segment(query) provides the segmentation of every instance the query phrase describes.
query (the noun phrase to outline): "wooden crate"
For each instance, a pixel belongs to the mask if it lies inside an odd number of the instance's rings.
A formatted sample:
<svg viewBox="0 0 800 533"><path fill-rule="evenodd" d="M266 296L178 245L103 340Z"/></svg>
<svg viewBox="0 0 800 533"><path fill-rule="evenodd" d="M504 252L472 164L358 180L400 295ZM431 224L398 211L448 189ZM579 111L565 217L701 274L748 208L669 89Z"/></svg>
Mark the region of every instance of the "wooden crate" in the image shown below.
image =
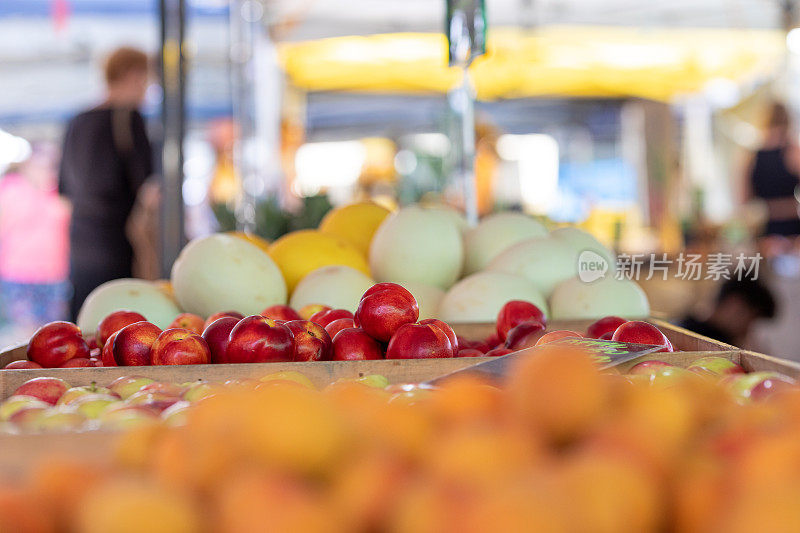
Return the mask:
<svg viewBox="0 0 800 533"><path fill-rule="evenodd" d="M246 377L259 377L275 371L290 369L301 371L320 386L338 379L372 373L384 374L393 382L406 382L423 381L460 369L489 358L463 358L428 360L297 363L275 363L232 365L203 365L179 367L141 367L59 369L57 374L74 385L89 384L92 380L103 386L118 376L134 373L171 381L186 381L199 378L218 380ZM107 462L113 457L117 434L103 431L49 435L0 435L0 480L19 479L44 458L54 455L62 455L86 461ZM739 363L748 371L777 371L800 379L800 364L752 352L735 349L722 351L718 346L716 351L690 351L650 354L644 359L658 359L684 367L697 359L711 355L724 357ZM0 372L0 392L3 398L24 381L38 375L54 375L53 369ZM684 342L702 342L690 333L677 328L670 338L673 343L683 335L691 337ZM619 367L623 372L638 361L633 361Z"/></svg>

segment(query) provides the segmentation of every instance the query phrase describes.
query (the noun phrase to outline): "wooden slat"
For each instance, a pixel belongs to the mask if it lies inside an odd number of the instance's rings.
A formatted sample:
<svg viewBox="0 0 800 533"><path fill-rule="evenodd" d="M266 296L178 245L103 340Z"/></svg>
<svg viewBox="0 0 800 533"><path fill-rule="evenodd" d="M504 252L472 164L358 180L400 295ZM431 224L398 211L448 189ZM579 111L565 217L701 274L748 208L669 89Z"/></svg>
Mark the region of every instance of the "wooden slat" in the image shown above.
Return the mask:
<svg viewBox="0 0 800 533"><path fill-rule="evenodd" d="M741 350L734 350L730 351L718 351L714 352L702 351L663 352L649 354L641 358L620 365L615 368L624 373L631 367L642 361L649 360L657 360L672 364L683 368L687 367L696 360L705 357L712 356L722 357L736 362L740 362Z"/></svg>
<svg viewBox="0 0 800 533"><path fill-rule="evenodd" d="M27 344L14 345L16 346L7 347L4 351L0 352L0 367L3 367L13 361L20 360L27 360Z"/></svg>
<svg viewBox="0 0 800 533"><path fill-rule="evenodd" d="M669 323L663 320L652 318L647 321L660 328L670 340L676 350L687 351L723 351L738 350L739 348L708 337L703 336L681 327Z"/></svg>
<svg viewBox="0 0 800 533"><path fill-rule="evenodd" d="M795 378L800 378L800 363L750 351L742 351L740 354L740 363L747 372L764 371L773 371L782 373Z"/></svg>

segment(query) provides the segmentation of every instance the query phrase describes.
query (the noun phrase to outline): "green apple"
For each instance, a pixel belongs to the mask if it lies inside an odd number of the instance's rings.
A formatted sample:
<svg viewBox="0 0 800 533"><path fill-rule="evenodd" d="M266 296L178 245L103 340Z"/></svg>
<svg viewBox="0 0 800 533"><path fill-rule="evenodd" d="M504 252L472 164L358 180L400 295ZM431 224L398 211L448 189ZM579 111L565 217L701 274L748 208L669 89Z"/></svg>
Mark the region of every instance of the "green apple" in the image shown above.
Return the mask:
<svg viewBox="0 0 800 533"><path fill-rule="evenodd" d="M427 385L415 384L394 384L385 389L393 395L388 401L395 403L403 403L412 405L429 397L436 388Z"/></svg>
<svg viewBox="0 0 800 533"><path fill-rule="evenodd" d="M36 424L40 416L53 407L46 405L38 405L34 406L26 407L17 411L9 417L8 422L9 423L24 431L30 431L35 430Z"/></svg>
<svg viewBox="0 0 800 533"><path fill-rule="evenodd" d="M52 432L64 432L79 431L85 428L86 419L83 415L73 410L69 410L59 407L51 408L40 414L33 423L33 426L36 431L49 433Z"/></svg>
<svg viewBox="0 0 800 533"><path fill-rule="evenodd" d="M20 395L15 395L10 397L0 404L0 421L6 421L15 413L20 410L33 407L49 407L50 404L34 396Z"/></svg>
<svg viewBox="0 0 800 533"><path fill-rule="evenodd" d="M136 393L125 400L125 405L137 405L149 408L159 413L181 400L179 396L172 395L161 392L152 392L143 390Z"/></svg>
<svg viewBox="0 0 800 533"><path fill-rule="evenodd" d="M122 401L115 395L89 393L81 396L71 402L70 407L88 419L96 419L108 408Z"/></svg>
<svg viewBox="0 0 800 533"><path fill-rule="evenodd" d="M358 383L372 387L384 389L390 386L390 382L385 376L377 374L369 374L354 378L341 378L336 382L351 382Z"/></svg>
<svg viewBox="0 0 800 533"><path fill-rule="evenodd" d="M766 397L775 392L796 386L797 382L792 378L777 372L767 371L748 373L727 377L725 381L734 397L740 403L746 403L753 400L757 400Z"/></svg>
<svg viewBox="0 0 800 533"><path fill-rule="evenodd" d="M153 410L146 407L139 406L122 405L118 407L112 407L102 413L97 420L101 429L110 430L125 430L153 422L158 420L158 416Z"/></svg>
<svg viewBox="0 0 800 533"><path fill-rule="evenodd" d="M357 378L355 381L369 386L378 388L383 389L387 388L390 384L389 380L385 376L377 374L370 374Z"/></svg>
<svg viewBox="0 0 800 533"><path fill-rule="evenodd" d="M67 390L61 397L57 403L57 405L68 405L83 396L91 394L102 394L112 396L119 398L119 396L108 388L98 386L94 381L90 385L74 387Z"/></svg>
<svg viewBox="0 0 800 533"><path fill-rule="evenodd" d="M168 426L180 426L185 425L186 421L187 410L193 405L188 401L183 400L176 403L164 410L161 414L162 419Z"/></svg>
<svg viewBox="0 0 800 533"><path fill-rule="evenodd" d="M687 368L687 370L705 375L710 375L724 376L734 374L745 374L744 369L736 363L724 357L716 356L707 356L693 361Z"/></svg>
<svg viewBox="0 0 800 533"><path fill-rule="evenodd" d="M674 366L672 367L666 367L658 370L651 376L650 383L657 385L670 385L682 379L685 379L693 374L681 367Z"/></svg>
<svg viewBox="0 0 800 533"><path fill-rule="evenodd" d="M188 383L186 390L183 395L183 399L190 402L194 402L211 395L217 392L220 387L216 384L203 381L198 381L196 382Z"/></svg>
<svg viewBox="0 0 800 533"><path fill-rule="evenodd" d="M108 387L113 392L123 399L125 399L137 392L143 387L155 381L156 380L141 376L123 376L113 381Z"/></svg>

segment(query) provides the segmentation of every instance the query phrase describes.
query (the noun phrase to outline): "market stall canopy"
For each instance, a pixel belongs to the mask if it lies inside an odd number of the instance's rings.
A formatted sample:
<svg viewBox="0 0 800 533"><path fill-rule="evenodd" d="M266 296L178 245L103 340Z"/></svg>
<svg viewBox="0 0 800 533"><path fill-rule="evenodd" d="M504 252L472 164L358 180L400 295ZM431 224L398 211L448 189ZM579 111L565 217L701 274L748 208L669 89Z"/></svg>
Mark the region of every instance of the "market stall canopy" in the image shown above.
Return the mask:
<svg viewBox="0 0 800 533"><path fill-rule="evenodd" d="M501 27L489 33L488 56L479 59L472 67L478 98L484 100L548 96L594 97L638 97L662 101L697 92L716 82L750 84L763 80L775 72L785 52L785 37L781 32L770 30L698 29L648 29L578 26L559 26L527 31ZM442 93L455 86L459 79L458 71L446 66L446 41L443 35L432 33L397 33L333 38L281 44L280 57L290 83L299 88L310 91L339 91L393 93Z"/></svg>

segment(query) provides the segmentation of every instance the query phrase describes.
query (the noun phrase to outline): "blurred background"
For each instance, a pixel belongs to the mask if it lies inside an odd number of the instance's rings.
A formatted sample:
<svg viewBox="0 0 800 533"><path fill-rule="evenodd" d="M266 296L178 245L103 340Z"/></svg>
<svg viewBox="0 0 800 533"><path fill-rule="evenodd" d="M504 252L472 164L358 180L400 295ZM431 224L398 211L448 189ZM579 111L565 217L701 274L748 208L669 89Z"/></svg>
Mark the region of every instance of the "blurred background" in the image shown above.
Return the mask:
<svg viewBox="0 0 800 533"><path fill-rule="evenodd" d="M56 194L66 123L77 113L104 101L103 60L117 46L141 48L157 63L140 107L155 156L151 190L139 196L130 233L136 256L136 276L162 278L184 241L214 231L248 230L271 242L288 231L316 226L330 207L368 198L390 207L423 201L443 201L463 209L468 202L459 176L464 147L460 108L470 91L459 90L460 69L448 66L445 2L437 0L233 0L3 0L0 4L0 176L0 315L0 345L25 338L41 317L68 317L70 205ZM800 360L800 253L794 229L769 230L776 194L752 188L755 151L787 146L784 169L795 177L791 150L798 140L793 121L800 106L800 16L794 0L718 0L645 3L635 0L486 0L486 51L469 68L475 98L474 189L478 215L509 209L524 211L554 224L570 223L588 229L619 254L748 253L764 256L761 273L778 301L778 316L754 330L751 346L767 353ZM717 280L687 280L674 276L641 281L657 314L675 319L712 308ZM780 207L798 216L792 187ZM776 101L788 109L787 120L775 122ZM35 246L19 260L17 250ZM20 283L19 271L35 276Z"/></svg>

